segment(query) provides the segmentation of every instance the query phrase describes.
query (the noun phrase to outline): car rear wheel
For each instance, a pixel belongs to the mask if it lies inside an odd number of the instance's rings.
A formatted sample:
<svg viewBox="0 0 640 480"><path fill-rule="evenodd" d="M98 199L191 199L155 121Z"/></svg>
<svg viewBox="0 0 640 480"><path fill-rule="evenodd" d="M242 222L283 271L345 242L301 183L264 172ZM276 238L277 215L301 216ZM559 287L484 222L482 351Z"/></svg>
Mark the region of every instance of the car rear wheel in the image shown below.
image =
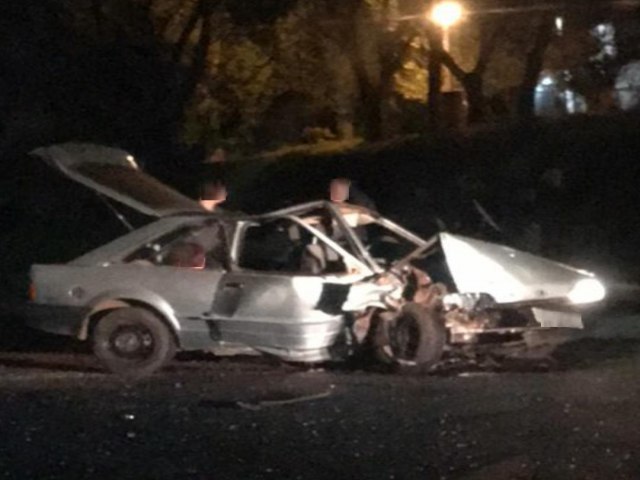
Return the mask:
<svg viewBox="0 0 640 480"><path fill-rule="evenodd" d="M393 364L410 371L426 371L441 359L446 341L446 330L443 317L435 310L427 309L415 303L408 303L397 315L390 319L380 319L376 327L377 331L374 337L376 358L388 364Z"/></svg>
<svg viewBox="0 0 640 480"><path fill-rule="evenodd" d="M175 356L176 344L173 334L161 319L146 309L134 307L127 307L114 310L100 318L92 333L94 353L107 369L119 375L132 378L137 378L149 375L163 366Z"/></svg>

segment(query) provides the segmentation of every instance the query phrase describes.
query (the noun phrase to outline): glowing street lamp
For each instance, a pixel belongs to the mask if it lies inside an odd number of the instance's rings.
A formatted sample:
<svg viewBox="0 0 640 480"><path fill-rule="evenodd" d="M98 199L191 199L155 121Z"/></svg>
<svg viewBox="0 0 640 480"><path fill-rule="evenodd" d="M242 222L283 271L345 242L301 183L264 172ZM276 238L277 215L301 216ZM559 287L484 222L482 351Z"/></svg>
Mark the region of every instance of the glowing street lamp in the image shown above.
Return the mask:
<svg viewBox="0 0 640 480"><path fill-rule="evenodd" d="M464 9L460 3L456 1L450 1L441 1L435 4L429 13L429 18L433 23L437 25L442 29L443 48L447 53L450 48L450 28L461 20L464 14ZM447 90L451 90L452 83L450 75L446 69L445 74L445 86Z"/></svg>
<svg viewBox="0 0 640 480"><path fill-rule="evenodd" d="M455 1L442 1L434 5L429 15L431 21L442 28L443 32L443 46L445 50L449 51L449 31L451 27L460 21L464 13L464 10L461 4Z"/></svg>
<svg viewBox="0 0 640 480"><path fill-rule="evenodd" d="M463 15L464 11L462 6L460 3L453 1L443 1L436 4L431 10L430 17L433 22L444 29L447 29L458 22L459 22Z"/></svg>

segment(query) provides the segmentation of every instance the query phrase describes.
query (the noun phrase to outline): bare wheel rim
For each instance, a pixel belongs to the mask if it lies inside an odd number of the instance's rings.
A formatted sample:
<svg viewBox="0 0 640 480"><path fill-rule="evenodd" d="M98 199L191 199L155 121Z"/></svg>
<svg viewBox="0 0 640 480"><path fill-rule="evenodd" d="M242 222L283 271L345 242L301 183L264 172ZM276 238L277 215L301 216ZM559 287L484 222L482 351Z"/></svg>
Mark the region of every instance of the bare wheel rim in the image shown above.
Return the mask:
<svg viewBox="0 0 640 480"><path fill-rule="evenodd" d="M107 346L110 352L116 356L123 359L135 361L143 361L149 359L152 355L155 349L155 342L152 332L144 326L136 325L128 325L116 328L109 337Z"/></svg>
<svg viewBox="0 0 640 480"><path fill-rule="evenodd" d="M412 317L408 315L403 315L396 319L390 327L389 336L390 346L394 356L398 362L411 365L416 363L416 358L419 346L420 338L420 329L417 321Z"/></svg>

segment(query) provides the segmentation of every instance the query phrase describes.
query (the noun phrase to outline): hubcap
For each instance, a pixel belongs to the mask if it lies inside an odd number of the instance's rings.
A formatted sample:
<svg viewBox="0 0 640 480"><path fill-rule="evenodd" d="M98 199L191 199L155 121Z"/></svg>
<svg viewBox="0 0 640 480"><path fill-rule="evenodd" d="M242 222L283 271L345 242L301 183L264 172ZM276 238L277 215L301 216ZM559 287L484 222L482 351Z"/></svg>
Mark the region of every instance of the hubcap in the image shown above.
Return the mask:
<svg viewBox="0 0 640 480"><path fill-rule="evenodd" d="M109 342L109 347L112 352L120 357L130 359L144 359L149 357L154 349L154 343L152 334L146 328L138 326L124 326L115 330L111 336Z"/></svg>

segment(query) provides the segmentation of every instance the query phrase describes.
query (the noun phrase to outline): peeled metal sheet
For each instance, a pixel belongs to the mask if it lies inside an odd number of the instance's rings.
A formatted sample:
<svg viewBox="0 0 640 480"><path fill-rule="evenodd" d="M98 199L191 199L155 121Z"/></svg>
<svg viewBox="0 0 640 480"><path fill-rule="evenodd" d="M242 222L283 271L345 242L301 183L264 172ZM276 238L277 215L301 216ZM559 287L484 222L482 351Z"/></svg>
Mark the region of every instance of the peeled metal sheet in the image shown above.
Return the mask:
<svg viewBox="0 0 640 480"><path fill-rule="evenodd" d="M458 292L467 293L485 293L491 295L497 303L511 303L531 301L565 299L578 280L594 277L591 273L573 268L566 265L508 247L447 233L441 233L440 240L450 272Z"/></svg>

